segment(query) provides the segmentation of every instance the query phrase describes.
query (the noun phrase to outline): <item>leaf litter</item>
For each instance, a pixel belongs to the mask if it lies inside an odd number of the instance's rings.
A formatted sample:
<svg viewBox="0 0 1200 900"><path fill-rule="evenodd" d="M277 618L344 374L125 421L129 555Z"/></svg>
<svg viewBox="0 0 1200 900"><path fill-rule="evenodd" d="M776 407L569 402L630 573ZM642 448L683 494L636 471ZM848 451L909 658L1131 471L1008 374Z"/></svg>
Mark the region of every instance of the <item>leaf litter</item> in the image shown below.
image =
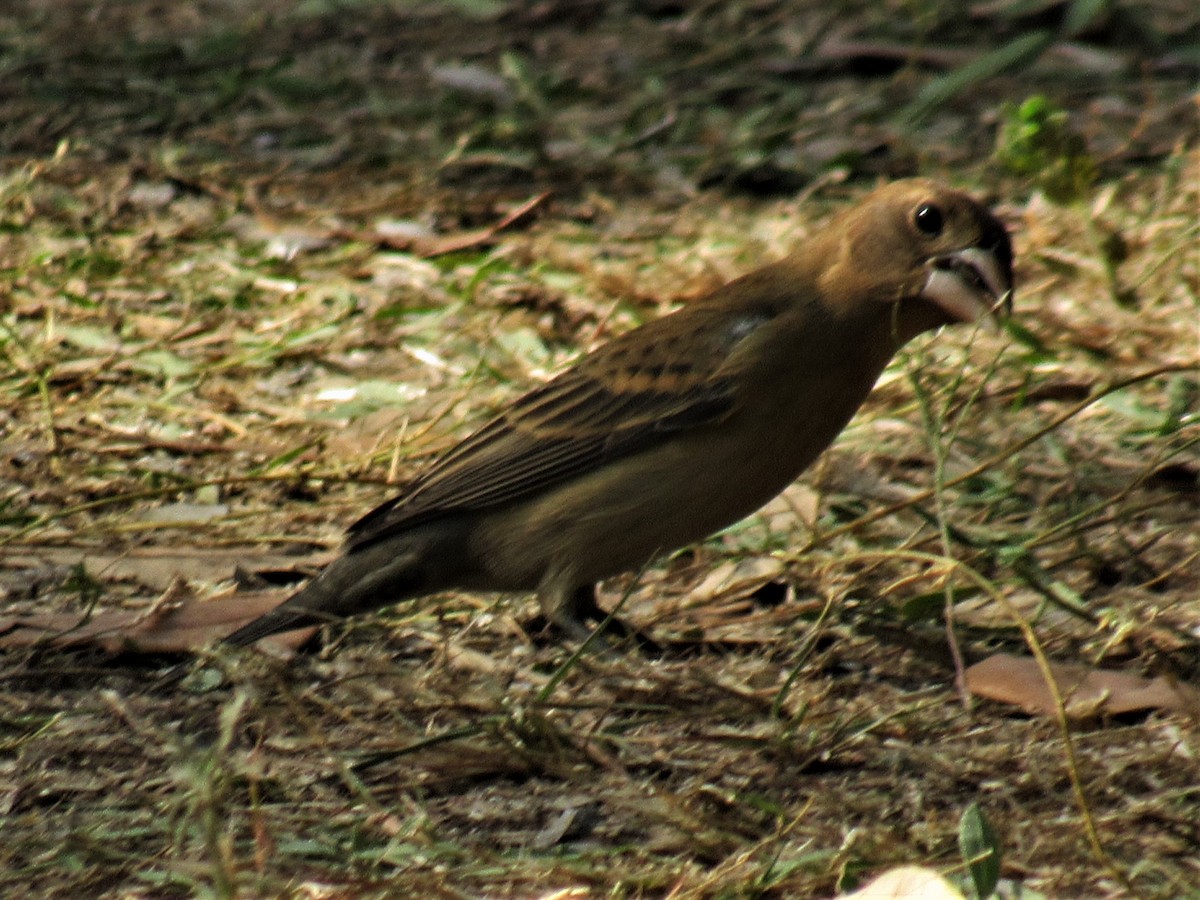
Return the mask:
<svg viewBox="0 0 1200 900"><path fill-rule="evenodd" d="M234 9L178 5L157 15L81 0L57 5L36 23L5 13L16 67L5 91L0 372L0 578L5 648L0 796L7 824L1 883L63 896L301 893L528 895L575 889L628 896L825 895L899 863L924 863L961 880L958 822L977 803L1000 836L1004 877L1045 894L1179 896L1196 883L1197 722L1156 702L1141 714L1108 707L1121 691L1103 683L1068 739L1054 720L985 702L963 709L944 627L948 607L968 663L1029 653L1018 618L1068 676L1116 673L1134 688L1198 682L1197 262L1194 79L1179 63L1196 39L1193 5L1159 0L1132 32L1117 23L1024 22L1018 9L928 7L910 23L871 3L847 6L833 31L823 4L648 5L625 18L597 4L358 6L353 16L315 4ZM446 596L324 631L319 652L289 659L202 653L214 680L156 690L155 675L259 607L279 600L336 549L342 527L523 388L593 345L782 253L874 180L919 171L945 174L994 199L1018 238L1018 326L1004 336L948 336L911 349L827 457L765 514L602 591L666 646L664 658L581 656L543 636L529 598ZM997 101L1050 92L1100 158L1100 184L1084 203L1058 205L991 165ZM1063 27L1026 72L997 65L1031 30ZM921 102L922 125L900 125L885 112ZM931 442L953 432L939 489ZM84 40L98 29L128 38L120 48ZM1143 76L1129 80L1110 64L1136 57ZM1097 829L1101 853L1087 848L1084 809ZM935 434L922 425L921 401L944 423ZM1089 4L1046 4L1048 16Z"/></svg>

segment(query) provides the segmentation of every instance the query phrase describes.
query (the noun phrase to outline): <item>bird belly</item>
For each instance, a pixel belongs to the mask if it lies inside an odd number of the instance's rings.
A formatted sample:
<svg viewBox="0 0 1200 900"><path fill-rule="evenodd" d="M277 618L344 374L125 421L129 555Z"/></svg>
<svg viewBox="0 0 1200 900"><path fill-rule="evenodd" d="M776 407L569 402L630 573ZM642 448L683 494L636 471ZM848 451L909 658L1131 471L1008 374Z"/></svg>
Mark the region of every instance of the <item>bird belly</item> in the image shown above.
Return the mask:
<svg viewBox="0 0 1200 900"><path fill-rule="evenodd" d="M829 434L805 434L802 441L778 429L767 428L747 439L746 431L722 429L678 438L663 446L616 461L598 471L484 518L475 531L471 544L477 565L503 590L530 590L550 576L568 578L578 584L590 583L624 571L637 569L657 556L702 539L752 513L784 489L815 458L845 423L839 421Z"/></svg>

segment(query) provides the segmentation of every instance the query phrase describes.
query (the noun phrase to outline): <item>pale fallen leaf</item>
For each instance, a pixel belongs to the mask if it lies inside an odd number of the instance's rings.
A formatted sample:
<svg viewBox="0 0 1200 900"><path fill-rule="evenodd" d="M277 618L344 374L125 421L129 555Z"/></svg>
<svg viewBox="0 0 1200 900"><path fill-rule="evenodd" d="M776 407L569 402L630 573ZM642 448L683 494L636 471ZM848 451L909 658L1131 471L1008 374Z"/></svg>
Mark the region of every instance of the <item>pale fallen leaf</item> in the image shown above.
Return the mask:
<svg viewBox="0 0 1200 900"><path fill-rule="evenodd" d="M773 622L768 628L778 628L777 620L781 614L786 619L794 618L795 610L783 602L789 593L786 577L786 566L775 557L761 556L730 561L717 567L696 586L677 598L675 615L670 616L678 627L702 630L707 640L752 644L762 642L763 633L752 625ZM659 619L664 618L665 610L660 606Z"/></svg>
<svg viewBox="0 0 1200 900"><path fill-rule="evenodd" d="M257 546L250 544L223 548L140 547L117 553L80 547L53 547L49 546L0 548L0 574L6 570L22 572L65 566L81 566L92 576L106 580L132 581L157 590L165 590L177 576L211 583L234 579L239 567L252 563L254 572L279 571L308 573L320 569L334 557L332 552L320 552L301 556L265 553Z"/></svg>
<svg viewBox="0 0 1200 900"><path fill-rule="evenodd" d="M1036 620L1045 626L1068 625L1078 620L1068 612L1057 606L1047 606L1044 595L1031 589L1018 588L1008 595L1008 604L1002 606L986 595L961 600L954 605L954 621L970 627L984 629L1011 629L1013 624L1013 612L1017 613L1028 621Z"/></svg>
<svg viewBox="0 0 1200 900"><path fill-rule="evenodd" d="M178 502L151 508L145 511L140 518L142 523L202 523L223 517L229 513L229 505L217 503L209 504Z"/></svg>
<svg viewBox="0 0 1200 900"><path fill-rule="evenodd" d="M725 563L716 568L696 587L689 592L686 601L688 606L709 604L719 599L748 596L767 582L783 578L786 572L786 566L781 560L770 556L755 556Z"/></svg>
<svg viewBox="0 0 1200 900"><path fill-rule="evenodd" d="M543 827L530 841L530 847L535 850L544 851L565 842L579 840L590 835L602 818L600 801L588 800L579 804L568 806Z"/></svg>
<svg viewBox="0 0 1200 900"><path fill-rule="evenodd" d="M1200 716L1200 688L1160 676L1152 680L1132 673L1094 668L1086 665L1052 663L1051 668L1068 715L1076 719L1158 709ZM966 682L971 694L1018 706L1031 714L1053 716L1056 711L1054 697L1035 659L1007 654L996 654L966 669Z"/></svg>
<svg viewBox="0 0 1200 900"><path fill-rule="evenodd" d="M410 419L409 410L393 407L385 407L367 412L348 421L344 427L332 431L325 441L325 452L332 458L345 460L366 457L378 451L384 446L393 445L404 433Z"/></svg>
<svg viewBox="0 0 1200 900"><path fill-rule="evenodd" d="M169 205L179 195L179 190L176 185L168 181L139 181L129 189L126 199L132 206L148 209L160 209Z"/></svg>
<svg viewBox="0 0 1200 900"><path fill-rule="evenodd" d="M429 70L429 76L432 82L440 86L475 96L484 97L504 106L511 104L514 99L513 89L508 80L501 75L483 66L474 64L444 64L432 66Z"/></svg>

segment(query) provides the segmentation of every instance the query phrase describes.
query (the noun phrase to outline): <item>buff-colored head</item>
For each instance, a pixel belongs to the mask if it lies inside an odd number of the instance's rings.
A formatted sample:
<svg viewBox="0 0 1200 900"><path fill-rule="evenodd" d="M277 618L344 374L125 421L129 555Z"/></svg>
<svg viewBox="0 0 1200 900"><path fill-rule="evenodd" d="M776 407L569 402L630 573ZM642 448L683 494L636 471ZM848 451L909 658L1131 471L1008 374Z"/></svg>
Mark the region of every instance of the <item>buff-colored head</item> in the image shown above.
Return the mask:
<svg viewBox="0 0 1200 900"><path fill-rule="evenodd" d="M930 180L913 179L894 182L880 188L831 221L819 252L831 254L835 261L824 265L821 282L826 291L826 300L832 307L882 302L889 305L904 339L925 330L956 322L992 321L1010 310L1013 285L1013 251L1006 228L993 213L967 195Z"/></svg>

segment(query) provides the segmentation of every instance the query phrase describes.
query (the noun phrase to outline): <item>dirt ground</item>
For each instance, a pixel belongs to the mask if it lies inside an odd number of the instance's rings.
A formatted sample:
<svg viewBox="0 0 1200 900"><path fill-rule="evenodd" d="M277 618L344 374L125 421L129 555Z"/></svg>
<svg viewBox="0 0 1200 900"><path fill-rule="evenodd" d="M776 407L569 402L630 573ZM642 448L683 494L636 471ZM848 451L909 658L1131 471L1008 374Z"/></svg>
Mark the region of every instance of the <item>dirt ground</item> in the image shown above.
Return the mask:
<svg viewBox="0 0 1200 900"><path fill-rule="evenodd" d="M303 2L24 0L0 8L0 889L5 896L830 897L900 863L930 865L971 894L960 838L968 809L982 810L1001 854L1002 897L1200 897L1200 711L1153 701L1118 711L1107 694L1068 711L966 695L955 671L1000 653L1200 687L1200 11L1192 0L1097 3L894 0L884 3L307 0ZM1018 283L1013 321L997 334L952 328L908 347L824 459L760 514L643 572L604 584L600 599L662 643L663 655L580 653L545 630L532 598L458 594L425 599L325 630L306 653L217 652L170 632L183 653L136 644L147 611L283 596L337 550L342 529L488 415L589 348L784 253L874 183L919 173L953 182L990 203L1015 234ZM30 616L51 615L73 634L124 613L130 622L73 646L28 638ZM181 685L159 675L196 658L204 665Z"/></svg>

